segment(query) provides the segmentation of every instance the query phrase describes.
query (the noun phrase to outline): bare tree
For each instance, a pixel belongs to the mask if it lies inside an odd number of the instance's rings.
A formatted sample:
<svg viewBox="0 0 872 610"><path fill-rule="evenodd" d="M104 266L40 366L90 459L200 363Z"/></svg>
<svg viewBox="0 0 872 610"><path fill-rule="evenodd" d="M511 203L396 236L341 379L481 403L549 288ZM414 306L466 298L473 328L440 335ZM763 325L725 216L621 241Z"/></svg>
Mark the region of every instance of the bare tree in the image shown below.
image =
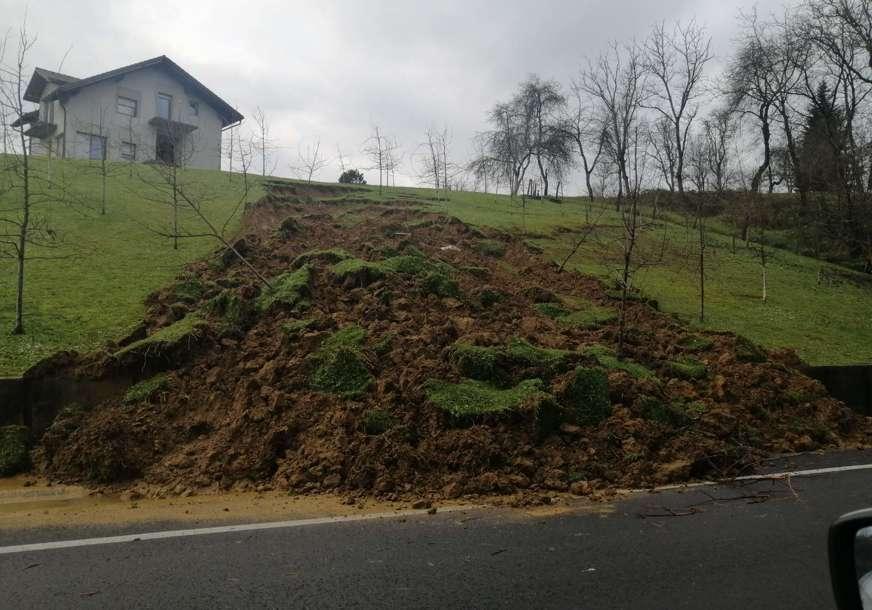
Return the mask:
<svg viewBox="0 0 872 610"><path fill-rule="evenodd" d="M384 138L383 157L385 176L385 181L386 185L392 186L396 187L396 174L397 170L401 165L403 161L403 155L398 141L395 136L394 138Z"/></svg>
<svg viewBox="0 0 872 610"><path fill-rule="evenodd" d="M364 143L363 153L370 161L372 165L365 169L372 170L377 170L379 175L379 194L381 195L383 191L383 187L386 177L386 150L387 142L382 134L378 125L372 127L373 133Z"/></svg>
<svg viewBox="0 0 872 610"><path fill-rule="evenodd" d="M732 114L727 110L721 110L715 112L712 116L706 119L703 123L704 150L708 169L712 178L715 191L721 193L727 190L732 179L732 171L730 165L730 152L736 129Z"/></svg>
<svg viewBox="0 0 872 610"><path fill-rule="evenodd" d="M585 183L589 200L594 201L594 190L592 182L592 176L598 165L603 153L606 139L602 117L597 115L586 92L577 80L572 85L575 102L574 106L568 111L563 123L563 128L568 137L575 143L585 177Z"/></svg>
<svg viewBox="0 0 872 610"><path fill-rule="evenodd" d="M571 141L563 125L567 102L561 91L560 85L555 81L544 81L534 75L522 83L513 103L517 112L524 115L523 123L532 125L532 154L536 161L543 190L543 196L547 198L550 193L551 180L555 175L562 174L571 162Z"/></svg>
<svg viewBox="0 0 872 610"><path fill-rule="evenodd" d="M255 130L252 136L252 140L261 162L261 174L265 177L268 173L273 175L277 162L273 162L273 152L275 149L275 144L270 135L270 124L263 110L258 106L253 113L252 117L255 125Z"/></svg>
<svg viewBox="0 0 872 610"><path fill-rule="evenodd" d="M698 193L705 193L709 180L709 163L706 138L704 133L697 133L690 136L686 152L686 166L688 170L687 175L688 179Z"/></svg>
<svg viewBox="0 0 872 610"><path fill-rule="evenodd" d="M656 119L653 124L647 131L647 137L651 156L657 165L662 178L670 192L674 192L676 188L677 175L676 170L678 163L678 153L671 124L669 120L661 116Z"/></svg>
<svg viewBox="0 0 872 610"><path fill-rule="evenodd" d="M651 224L642 217L640 203L643 185L646 179L646 161L650 156L646 148L647 139L642 125L635 124L627 135L625 164L626 192L626 204L621 209L621 234L620 238L621 256L617 279L621 294L617 351L619 357L624 357L628 322L627 314L629 298L633 289L636 275L640 269L654 263L654 259L640 254L639 250L641 242L646 231L651 228Z"/></svg>
<svg viewBox="0 0 872 610"><path fill-rule="evenodd" d="M802 75L794 54L807 52L806 46L793 43L796 38L772 31L772 25L761 22L755 13L742 16L744 27L737 54L730 67L728 79L728 92L731 99L731 108L737 109L742 115L754 118L760 130L763 149L763 158L751 181L751 189L758 192L764 175L768 177L768 191L772 193L777 184L773 172L772 128L774 120L780 119L787 143L787 149L791 165L796 165L796 145L791 126L793 120L789 100L796 91Z"/></svg>
<svg viewBox="0 0 872 610"><path fill-rule="evenodd" d="M26 67L27 57L36 40L29 34L25 20L18 32L14 54L7 62L6 54L8 34L0 42L0 106L8 117L19 117L8 126L14 137L8 137L7 154L4 158L3 180L0 184L0 258L12 258L16 265L15 319L11 334L18 335L25 333L24 316L24 298L27 274L27 260L61 258L53 253L62 243L42 209L74 201L63 183L52 180L34 164L23 118L26 111L24 96L26 85Z"/></svg>
<svg viewBox="0 0 872 610"><path fill-rule="evenodd" d="M603 53L583 71L580 85L596 102L604 118L605 149L613 162L618 174L618 187L617 206L621 207L623 196L631 194L630 163L631 144L639 131L638 124L644 94L645 80L641 51L637 45L621 45L613 42L607 51Z"/></svg>
<svg viewBox="0 0 872 610"><path fill-rule="evenodd" d="M342 152L341 148L339 144L337 144L337 159L339 163L340 167L341 173L345 173L347 169L344 156Z"/></svg>
<svg viewBox="0 0 872 610"><path fill-rule="evenodd" d="M316 174L329 165L329 160L321 155L320 150L320 138L314 146L308 145L303 150L302 146L298 147L298 165L290 167L294 172L310 183Z"/></svg>
<svg viewBox="0 0 872 610"><path fill-rule="evenodd" d="M674 169L674 181L679 193L684 193L684 167L687 142L692 124L698 113L698 100L703 90L703 75L706 64L712 59L711 41L704 28L692 21L685 25L677 23L669 31L663 22L654 26L645 46L645 67L651 75L648 105L666 121L671 131L675 154Z"/></svg>
<svg viewBox="0 0 872 610"><path fill-rule="evenodd" d="M247 200L250 188L249 171L253 158L261 152L255 143L239 142L239 162L241 179L238 186L216 188L207 181L200 180L183 170L183 159L192 157L198 146L193 139L188 139L184 147L180 147L176 162L161 162L150 164L151 175L143 177L143 181L154 189L154 201L169 204L174 212L170 228L159 226L150 228L154 233L172 239L176 249L180 240L205 238L217 241L225 250L230 252L250 271L253 276L267 288L272 287L267 278L258 271L230 239L228 232L231 221L238 216ZM219 198L225 199L234 193L227 188L237 189L235 203L220 223L208 211Z"/></svg>

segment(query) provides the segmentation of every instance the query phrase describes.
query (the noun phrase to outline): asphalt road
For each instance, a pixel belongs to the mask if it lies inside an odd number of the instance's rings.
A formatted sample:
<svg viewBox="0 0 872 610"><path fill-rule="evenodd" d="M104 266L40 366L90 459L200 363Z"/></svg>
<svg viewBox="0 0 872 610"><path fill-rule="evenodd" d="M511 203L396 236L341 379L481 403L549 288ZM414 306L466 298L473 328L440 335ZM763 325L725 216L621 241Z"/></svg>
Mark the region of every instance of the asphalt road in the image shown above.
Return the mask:
<svg viewBox="0 0 872 610"><path fill-rule="evenodd" d="M276 529L0 554L0 604L3 608L106 607L203 608L279 607L576 608L745 608L833 609L826 562L826 533L829 523L841 513L872 506L872 470L856 470L782 481L760 481L633 496L614 505L611 514L599 514L583 507L546 516L506 509L479 510ZM118 531L88 530L31 530L0 533L0 546L111 535ZM811 468L863 461L864 456L802 458L795 465Z"/></svg>

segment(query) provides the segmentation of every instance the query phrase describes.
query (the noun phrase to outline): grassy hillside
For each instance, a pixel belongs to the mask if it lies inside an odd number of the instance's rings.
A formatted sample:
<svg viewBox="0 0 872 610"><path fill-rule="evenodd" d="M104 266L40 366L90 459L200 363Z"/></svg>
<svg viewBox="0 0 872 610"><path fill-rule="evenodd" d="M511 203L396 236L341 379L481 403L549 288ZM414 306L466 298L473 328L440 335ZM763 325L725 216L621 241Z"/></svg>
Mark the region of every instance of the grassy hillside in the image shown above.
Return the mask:
<svg viewBox="0 0 872 610"><path fill-rule="evenodd" d="M38 360L60 349L90 350L121 335L142 318L144 296L176 276L185 263L201 258L216 247L214 240L206 238L180 240L178 251L173 249L171 240L156 234L170 227L171 207L160 201L166 197L155 185L159 175L149 166L136 166L133 174L126 165L114 165L108 182L106 215L100 215L100 178L96 165L79 161L52 162L51 172L56 194L63 187L69 191L63 196L47 196L44 183L40 186L38 212L58 234L59 248L32 248L31 255L45 258L28 261L25 297L25 336L10 336L14 321L15 265L13 260L0 259L0 376L18 374ZM242 190L240 181L230 184L225 173L190 170L180 173L180 180L193 192L209 195L203 209L211 219L223 221L232 214ZM181 214L181 224L192 231L201 226L191 214ZM260 182L253 178L249 201L261 196ZM37 159L37 170L45 176L45 159ZM238 224L238 212L227 227L231 233ZM8 197L0 201L4 209L12 202Z"/></svg>
<svg viewBox="0 0 872 610"><path fill-rule="evenodd" d="M36 361L60 349L88 350L122 335L142 318L144 297L177 275L185 263L201 258L216 247L213 239L184 239L174 251L169 239L154 232L167 228L171 211L153 186L154 170L140 165L132 176L127 166L116 166L109 181L107 215L99 214L100 181L95 167L87 162L54 162L54 180L70 185L72 205L53 203L39 206L66 245L58 249L33 253L63 258L31 261L28 266L25 337L10 337L14 311L14 264L0 258L0 375L17 375ZM823 263L782 250L771 252L768 271L769 301L764 305L760 299L761 272L754 249L740 246L733 255L729 238L712 230L708 267L706 328L733 330L769 347L793 347L811 364L872 363L872 288L867 284L818 285L817 278ZM619 218L609 204L573 199L561 203L530 202L526 210L504 196L452 192L447 201L437 200L432 189L387 188L382 196L371 186L368 196L375 200L413 199L419 206L453 215L466 222L527 232L529 240L542 248L547 256L562 258L571 246L574 234L565 230L581 227L587 213L598 227L571 262L570 267L608 279L615 276L619 246ZM665 230L669 244L662 261L639 272L637 284L647 295L659 300L661 307L693 323L698 306L694 252L696 234L675 217L647 235L642 251L659 252ZM185 171L181 179L193 189L211 194L205 209L211 218L224 220L232 211L241 191L239 183L229 183L226 173ZM256 200L263 191L256 177L247 199ZM198 227L195 220L183 216L183 224L189 229ZM230 233L238 224L238 213L227 227Z"/></svg>

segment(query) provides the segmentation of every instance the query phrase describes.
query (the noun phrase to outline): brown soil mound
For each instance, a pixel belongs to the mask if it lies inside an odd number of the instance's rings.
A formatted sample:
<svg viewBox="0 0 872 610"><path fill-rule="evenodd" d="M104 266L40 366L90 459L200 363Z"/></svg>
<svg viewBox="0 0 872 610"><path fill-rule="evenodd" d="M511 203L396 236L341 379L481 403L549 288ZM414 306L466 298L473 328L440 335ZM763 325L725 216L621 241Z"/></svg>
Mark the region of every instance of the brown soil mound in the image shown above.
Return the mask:
<svg viewBox="0 0 872 610"><path fill-rule="evenodd" d="M36 467L53 478L97 484L144 484L171 494L199 488L273 488L307 492L337 490L395 497L423 494L447 497L469 494L548 490L584 493L603 488L632 487L741 473L765 454L869 443L868 423L828 396L821 385L800 373L791 354L767 354L733 334L691 333L674 319L639 301L629 304L630 333L625 361L612 358L607 348L616 342L616 322L605 316L595 323L572 324L568 313L541 305L583 303L601 312L618 305L598 280L572 273L558 273L554 265L532 254L522 240L402 206L315 201L304 204L278 190L249 210L243 238L247 259L270 279L304 267L310 276L294 302L259 309L265 290L239 262L221 256L191 266L179 283L151 296L145 324L137 336L66 365L78 375L146 380L121 398L63 411L36 450ZM466 376L486 377L492 371L491 387L508 392L536 378L536 405L527 401L515 410L459 418L431 401L434 381L458 383ZM575 367L607 373L607 412L596 421L579 421L566 416ZM345 254L318 252L338 248L372 263L403 254L438 271L428 274L352 268L343 276L332 268ZM458 343L492 348L494 370L466 370L455 354ZM324 354L324 348L339 329L362 328L355 347ZM540 358L511 355L510 347L551 349ZM347 374L355 385L352 392L334 377ZM544 418L550 404L557 416Z"/></svg>

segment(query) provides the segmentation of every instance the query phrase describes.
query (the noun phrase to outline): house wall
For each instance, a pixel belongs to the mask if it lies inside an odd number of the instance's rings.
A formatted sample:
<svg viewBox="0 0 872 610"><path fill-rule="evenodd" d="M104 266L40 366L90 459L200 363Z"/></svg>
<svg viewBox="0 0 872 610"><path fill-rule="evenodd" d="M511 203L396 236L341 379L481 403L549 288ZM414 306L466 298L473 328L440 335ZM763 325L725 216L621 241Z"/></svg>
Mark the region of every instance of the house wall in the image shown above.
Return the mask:
<svg viewBox="0 0 872 610"><path fill-rule="evenodd" d="M46 102L41 102L40 113L54 113L54 123L58 126L55 135L55 150L69 158L89 158L89 134L107 137L107 155L110 160L121 161L122 141L136 145L136 161L154 160L157 131L147 122L157 115L157 97L160 92L172 96L172 120L198 126L196 130L185 136L178 151L181 163L186 166L205 169L220 169L221 147L221 119L211 107L192 93L185 91L184 85L161 69L147 68L112 80L99 82L78 91L64 103L55 102L52 110ZM117 112L117 96L138 100L137 116L132 118ZM194 115L188 101L197 102L199 109L198 117ZM48 141L41 141L42 150L47 152Z"/></svg>

